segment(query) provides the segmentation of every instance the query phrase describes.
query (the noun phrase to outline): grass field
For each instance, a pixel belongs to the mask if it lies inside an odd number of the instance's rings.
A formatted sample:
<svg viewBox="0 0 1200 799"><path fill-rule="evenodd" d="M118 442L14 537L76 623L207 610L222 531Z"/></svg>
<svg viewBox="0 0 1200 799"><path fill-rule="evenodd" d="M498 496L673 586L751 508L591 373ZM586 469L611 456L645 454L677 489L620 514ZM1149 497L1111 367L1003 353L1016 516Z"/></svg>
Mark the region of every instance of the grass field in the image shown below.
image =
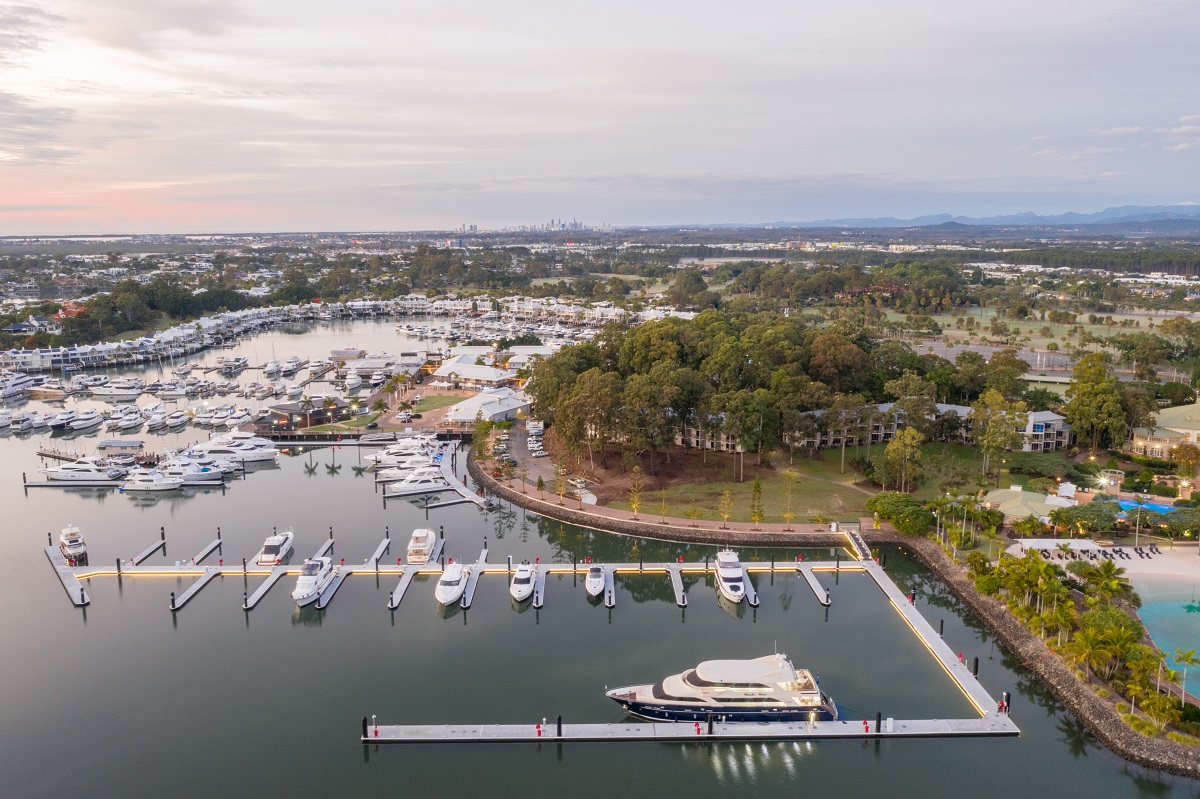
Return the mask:
<svg viewBox="0 0 1200 799"><path fill-rule="evenodd" d="M413 408L413 412L421 413L454 405L464 400L466 397L453 395L424 396Z"/></svg>
<svg viewBox="0 0 1200 799"><path fill-rule="evenodd" d="M720 520L719 506L723 492L729 490L732 502L730 521L749 522L754 479L757 475L761 482L765 523L784 523L783 514L788 506L789 488L782 471L787 468L786 457L777 457L775 468L756 469L752 455L746 457L744 482L735 480L733 460L727 456L710 456L708 464L701 463L699 457L689 455L685 473L666 488L666 515L685 519L693 508L699 519ZM845 475L838 474L838 459L821 460L797 459L794 467L799 477L791 488L791 508L797 523L823 519L851 520L867 514L865 503L872 492L851 485L854 475L849 469ZM661 514L662 494L655 481L651 479L643 494L639 515L650 517ZM627 491L623 484L620 493L602 504L630 510Z"/></svg>

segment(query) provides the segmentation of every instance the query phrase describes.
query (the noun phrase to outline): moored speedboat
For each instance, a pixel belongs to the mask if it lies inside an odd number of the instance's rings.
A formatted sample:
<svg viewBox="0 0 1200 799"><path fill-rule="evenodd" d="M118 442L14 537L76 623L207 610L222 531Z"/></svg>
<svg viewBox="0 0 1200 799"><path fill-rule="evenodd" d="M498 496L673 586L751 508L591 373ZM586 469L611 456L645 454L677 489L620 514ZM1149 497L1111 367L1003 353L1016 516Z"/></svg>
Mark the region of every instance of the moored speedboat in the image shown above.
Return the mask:
<svg viewBox="0 0 1200 799"><path fill-rule="evenodd" d="M59 549L71 565L85 564L87 560L87 552L85 542L78 527L73 525L69 525L60 532Z"/></svg>
<svg viewBox="0 0 1200 799"><path fill-rule="evenodd" d="M820 689L817 679L807 670L795 669L784 653L748 660L717 660L702 662L696 668L671 676L656 684L628 686L607 691L606 695L623 706L631 714L654 720L671 721L703 721L713 716L732 722L813 721L838 720L838 713L834 701Z"/></svg>
<svg viewBox="0 0 1200 799"><path fill-rule="evenodd" d="M605 591L605 577L603 567L597 564L594 564L589 567L585 580L585 588L588 594L593 597L599 597Z"/></svg>
<svg viewBox="0 0 1200 799"><path fill-rule="evenodd" d="M67 409L56 415L50 425L51 429L69 429L71 425L77 418L77 411L73 409Z"/></svg>
<svg viewBox="0 0 1200 799"><path fill-rule="evenodd" d="M292 595L293 600L301 607L310 604L318 599L321 591L326 587L335 575L331 557L320 557L305 560Z"/></svg>
<svg viewBox="0 0 1200 799"><path fill-rule="evenodd" d="M436 545L437 537L433 530L428 528L415 528L408 544L406 555L408 564L421 565L428 562Z"/></svg>
<svg viewBox="0 0 1200 799"><path fill-rule="evenodd" d="M88 430L100 426L105 420L96 410L86 410L76 416L73 421L69 422L70 429L77 431Z"/></svg>
<svg viewBox="0 0 1200 799"><path fill-rule="evenodd" d="M451 560L446 566L437 584L435 595L440 605L447 606L460 601L464 593L469 572L462 565Z"/></svg>
<svg viewBox="0 0 1200 799"><path fill-rule="evenodd" d="M734 604L740 603L746 596L743 568L736 553L730 550L719 551L716 560L716 582L719 593L730 602Z"/></svg>
<svg viewBox="0 0 1200 799"><path fill-rule="evenodd" d="M536 573L533 567L526 561L517 566L510 585L510 596L517 602L523 602L531 597L534 589Z"/></svg>
<svg viewBox="0 0 1200 799"><path fill-rule="evenodd" d="M282 532L267 537L256 559L257 565L272 566L279 565L291 551L294 538L294 532L290 528Z"/></svg>

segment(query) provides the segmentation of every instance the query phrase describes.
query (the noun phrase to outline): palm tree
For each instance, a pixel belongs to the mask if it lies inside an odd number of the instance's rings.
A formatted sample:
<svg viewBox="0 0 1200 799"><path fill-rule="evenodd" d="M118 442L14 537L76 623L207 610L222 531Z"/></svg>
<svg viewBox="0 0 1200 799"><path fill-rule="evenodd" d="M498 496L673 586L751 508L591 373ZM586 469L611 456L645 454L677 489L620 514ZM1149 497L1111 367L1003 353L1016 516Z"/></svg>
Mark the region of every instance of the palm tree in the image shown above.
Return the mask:
<svg viewBox="0 0 1200 799"><path fill-rule="evenodd" d="M1085 679L1090 685L1090 668L1095 664L1104 662L1107 658L1107 649L1101 635L1095 628L1087 627L1079 631L1066 647L1066 651L1076 663L1082 662L1085 667Z"/></svg>
<svg viewBox="0 0 1200 799"><path fill-rule="evenodd" d="M306 414L306 427L311 427L311 413L314 406L312 398L308 395L304 395L301 400L300 407Z"/></svg>
<svg viewBox="0 0 1200 799"><path fill-rule="evenodd" d="M372 410L381 415L388 411L388 403L382 397L378 397L372 405Z"/></svg>
<svg viewBox="0 0 1200 799"><path fill-rule="evenodd" d="M1197 649L1192 649L1188 650L1176 649L1174 653L1174 662L1182 666L1181 697L1181 707L1184 706L1187 693L1186 687L1187 667L1200 665L1200 658L1197 658Z"/></svg>

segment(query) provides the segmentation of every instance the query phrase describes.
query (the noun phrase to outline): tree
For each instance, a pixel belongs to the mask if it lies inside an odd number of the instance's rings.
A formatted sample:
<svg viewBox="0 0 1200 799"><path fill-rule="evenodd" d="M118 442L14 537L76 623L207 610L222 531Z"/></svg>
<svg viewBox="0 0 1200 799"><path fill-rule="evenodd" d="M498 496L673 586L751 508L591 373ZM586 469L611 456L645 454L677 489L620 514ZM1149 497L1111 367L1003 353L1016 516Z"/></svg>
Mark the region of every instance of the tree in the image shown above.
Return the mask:
<svg viewBox="0 0 1200 799"><path fill-rule="evenodd" d="M987 362L984 382L985 388L995 390L1002 394L1006 399L1013 400L1019 399L1025 391L1026 385L1023 376L1029 368L1029 364L1017 356L1014 349L1006 349L995 353Z"/></svg>
<svg viewBox="0 0 1200 799"><path fill-rule="evenodd" d="M823 420L828 419L828 429L838 434L841 441L841 460L840 473L845 473L845 452L847 439L853 435L857 438L857 434L862 424L862 410L866 400L859 394L836 394L829 407L823 416Z"/></svg>
<svg viewBox="0 0 1200 799"><path fill-rule="evenodd" d="M1200 658L1197 658L1197 649L1192 649L1188 650L1176 649L1174 653L1174 662L1179 665L1183 666L1182 672L1183 676L1181 684L1181 707L1183 706L1187 693L1186 689L1187 669L1190 666L1195 666L1200 665Z"/></svg>
<svg viewBox="0 0 1200 799"><path fill-rule="evenodd" d="M382 397L378 397L372 405L372 410L378 414L385 414L388 410L388 402Z"/></svg>
<svg viewBox="0 0 1200 799"><path fill-rule="evenodd" d="M543 475L539 475L536 483L536 487L540 495L544 494L545 487L545 483Z"/></svg>
<svg viewBox="0 0 1200 799"><path fill-rule="evenodd" d="M638 510L641 504L642 496L645 485L640 465L635 465L632 470L627 495L634 519L637 519Z"/></svg>
<svg viewBox="0 0 1200 799"><path fill-rule="evenodd" d="M902 492L907 490L910 476L915 480L919 467L919 461L921 457L921 446L925 437L915 428L908 425L899 430L885 448L884 459L890 471L899 477L899 487Z"/></svg>
<svg viewBox="0 0 1200 799"><path fill-rule="evenodd" d="M1081 358L1074 368L1072 377L1066 391L1067 402L1064 408L1064 416L1079 437L1091 436L1090 448L1093 455L1103 434L1107 434L1111 442L1119 445L1124 439L1127 419L1121 404L1119 382L1109 369L1104 354L1090 353Z"/></svg>
<svg viewBox="0 0 1200 799"><path fill-rule="evenodd" d="M892 412L908 426L920 431L923 438L929 436L931 424L937 415L936 398L937 387L932 383L923 379L914 372L906 370L902 377L886 382L884 388L887 394L895 398Z"/></svg>
<svg viewBox="0 0 1200 799"><path fill-rule="evenodd" d="M986 478L995 460L999 458L1003 452L1020 447L1023 441L1023 432L1028 424L1025 402L1006 400L1000 392L994 389L987 389L972 406L971 417L976 443L983 454L982 472Z"/></svg>
<svg viewBox="0 0 1200 799"><path fill-rule="evenodd" d="M790 526L795 517L795 513L792 509L792 500L793 490L799 476L798 472L794 468L789 468L784 470L782 474L784 481L786 492L786 502L783 517L785 521L785 530L791 530Z"/></svg>
<svg viewBox="0 0 1200 799"><path fill-rule="evenodd" d="M722 492L719 504L719 513L723 519L722 529L727 528L728 520L732 513L733 503L731 493L728 489Z"/></svg>
<svg viewBox="0 0 1200 799"><path fill-rule="evenodd" d="M1176 446L1171 455L1172 459L1177 465L1177 474L1188 481L1194 479L1200 466L1200 448L1191 443L1186 442Z"/></svg>
<svg viewBox="0 0 1200 799"><path fill-rule="evenodd" d="M754 529L758 529L764 517L761 480L756 475L752 488L750 511L750 518L755 526Z"/></svg>
<svg viewBox="0 0 1200 799"><path fill-rule="evenodd" d="M311 413L314 407L314 403L311 397L307 395L304 395L301 400L300 405L301 410L305 412L306 416L306 427L311 427Z"/></svg>

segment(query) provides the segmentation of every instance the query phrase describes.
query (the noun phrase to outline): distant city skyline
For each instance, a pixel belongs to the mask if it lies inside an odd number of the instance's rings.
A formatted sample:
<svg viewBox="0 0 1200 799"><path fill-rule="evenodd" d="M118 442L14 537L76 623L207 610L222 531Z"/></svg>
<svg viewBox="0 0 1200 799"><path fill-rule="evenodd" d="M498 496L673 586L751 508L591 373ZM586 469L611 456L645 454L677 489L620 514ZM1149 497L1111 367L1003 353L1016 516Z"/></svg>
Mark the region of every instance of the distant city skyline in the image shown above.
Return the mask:
<svg viewBox="0 0 1200 799"><path fill-rule="evenodd" d="M350 0L329 8L271 0L113 0L103 5L72 0L0 2L0 235L339 230L496 230L563 218L616 226L761 223L847 218L1093 212L1112 206L1200 202L1200 54L1193 45L1200 7L1185 0L1014 1L999 7L928 0L899 5L872 0L727 3L613 1L597 7L521 0L393 6Z"/></svg>

